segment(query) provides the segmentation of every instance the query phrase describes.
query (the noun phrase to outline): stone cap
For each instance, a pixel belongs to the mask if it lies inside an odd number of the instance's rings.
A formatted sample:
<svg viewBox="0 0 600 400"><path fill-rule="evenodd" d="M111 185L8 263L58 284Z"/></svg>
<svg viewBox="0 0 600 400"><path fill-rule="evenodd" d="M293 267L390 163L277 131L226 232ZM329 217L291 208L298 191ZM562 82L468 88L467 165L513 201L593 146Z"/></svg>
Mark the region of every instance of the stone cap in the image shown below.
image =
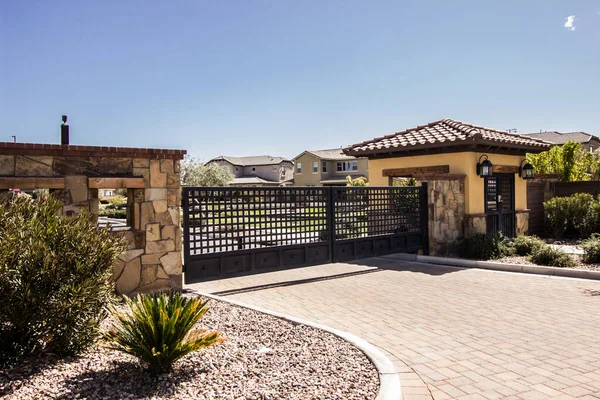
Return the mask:
<svg viewBox="0 0 600 400"><path fill-rule="evenodd" d="M155 159L167 159L182 160L187 153L187 150L160 149L144 148L112 147L99 146L69 145L10 142L0 142L0 154L9 155L27 155L46 156L69 157L115 157Z"/></svg>

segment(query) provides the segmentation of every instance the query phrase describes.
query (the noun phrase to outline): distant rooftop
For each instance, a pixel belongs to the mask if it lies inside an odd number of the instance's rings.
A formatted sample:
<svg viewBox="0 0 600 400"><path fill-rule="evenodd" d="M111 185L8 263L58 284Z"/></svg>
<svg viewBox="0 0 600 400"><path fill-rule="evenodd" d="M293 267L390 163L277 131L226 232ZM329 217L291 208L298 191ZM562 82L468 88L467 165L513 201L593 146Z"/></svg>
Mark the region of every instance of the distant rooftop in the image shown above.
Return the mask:
<svg viewBox="0 0 600 400"><path fill-rule="evenodd" d="M282 157L274 156L265 155L261 156L254 156L240 157L222 156L216 157L207 162L226 161L237 166L248 166L271 165L277 165L283 162L287 162L291 163L291 161L286 159Z"/></svg>
<svg viewBox="0 0 600 400"><path fill-rule="evenodd" d="M335 149L313 150L307 150L303 152L299 155L294 158L295 160L305 153L309 153L323 160L341 160L356 159L356 157L345 155L342 148L337 148Z"/></svg>
<svg viewBox="0 0 600 400"><path fill-rule="evenodd" d="M587 143L594 138L599 141L598 137L588 134L584 132L576 132L562 133L554 131L547 132L528 134L526 135L528 136L539 139L556 144L560 145L564 144L569 141L572 141L576 143Z"/></svg>

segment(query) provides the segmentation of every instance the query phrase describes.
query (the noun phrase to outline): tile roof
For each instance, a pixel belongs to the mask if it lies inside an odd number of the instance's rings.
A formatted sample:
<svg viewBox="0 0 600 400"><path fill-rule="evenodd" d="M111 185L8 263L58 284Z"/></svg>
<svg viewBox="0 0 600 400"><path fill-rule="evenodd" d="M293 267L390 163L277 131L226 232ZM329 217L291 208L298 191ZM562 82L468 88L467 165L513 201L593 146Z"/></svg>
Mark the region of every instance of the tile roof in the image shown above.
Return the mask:
<svg viewBox="0 0 600 400"><path fill-rule="evenodd" d="M535 133L531 134L527 134L527 136L535 138L544 140L552 143L561 145L567 143L565 142L572 141L578 143L587 143L594 138L594 139L599 140L599 139L592 135L588 134L584 132L577 132L563 133L552 131L551 132Z"/></svg>
<svg viewBox="0 0 600 400"><path fill-rule="evenodd" d="M458 146L468 147L491 146L507 149L535 152L545 151L553 145L548 142L528 136L515 134L479 126L473 125L450 119L443 119L428 124L349 146L343 149L345 154L359 156L373 155L379 153L398 153L416 150L435 149L443 151L449 147Z"/></svg>
<svg viewBox="0 0 600 400"><path fill-rule="evenodd" d="M255 184L270 184L277 185L281 183L281 182L272 181L268 180L255 176L243 176L235 178L228 184L232 185Z"/></svg>
<svg viewBox="0 0 600 400"><path fill-rule="evenodd" d="M207 163L218 161L227 161L233 165L240 166L246 166L269 165L277 165L283 162L292 162L282 157L265 155L263 156L252 156L242 157L220 156L212 159Z"/></svg>
<svg viewBox="0 0 600 400"><path fill-rule="evenodd" d="M335 148L337 149L314 150L307 150L306 152L310 153L321 159L328 160L337 160L356 159L356 157L345 155L342 148Z"/></svg>

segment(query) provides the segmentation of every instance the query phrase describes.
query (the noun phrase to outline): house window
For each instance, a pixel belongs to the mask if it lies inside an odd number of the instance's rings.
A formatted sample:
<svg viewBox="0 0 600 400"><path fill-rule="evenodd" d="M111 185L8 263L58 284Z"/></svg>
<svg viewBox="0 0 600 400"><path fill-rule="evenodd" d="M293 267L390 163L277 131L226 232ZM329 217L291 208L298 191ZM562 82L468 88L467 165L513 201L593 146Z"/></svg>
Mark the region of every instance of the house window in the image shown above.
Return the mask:
<svg viewBox="0 0 600 400"><path fill-rule="evenodd" d="M327 163L326 161L322 161L322 172L325 173L327 172Z"/></svg>
<svg viewBox="0 0 600 400"><path fill-rule="evenodd" d="M256 171L256 168L254 167L253 166L252 171Z"/></svg>
<svg viewBox="0 0 600 400"><path fill-rule="evenodd" d="M318 163L317 161L313 161L313 164L312 169L313 173L318 173Z"/></svg>
<svg viewBox="0 0 600 400"><path fill-rule="evenodd" d="M301 174L302 172L302 164L301 162L297 162L296 165L296 172L297 174Z"/></svg>
<svg viewBox="0 0 600 400"><path fill-rule="evenodd" d="M337 162L337 172L353 171L357 171L358 169L358 162L356 161L348 161L344 162Z"/></svg>

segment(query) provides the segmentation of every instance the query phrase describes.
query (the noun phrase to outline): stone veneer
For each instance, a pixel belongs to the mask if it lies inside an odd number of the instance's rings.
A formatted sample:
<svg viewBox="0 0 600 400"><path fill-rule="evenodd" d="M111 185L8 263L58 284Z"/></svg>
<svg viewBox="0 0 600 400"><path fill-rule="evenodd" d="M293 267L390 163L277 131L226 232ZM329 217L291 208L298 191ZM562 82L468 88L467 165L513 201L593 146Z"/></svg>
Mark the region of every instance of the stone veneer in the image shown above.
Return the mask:
<svg viewBox="0 0 600 400"><path fill-rule="evenodd" d="M181 189L180 184L180 162L186 152L181 150L146 149L0 142L0 188L18 187L23 188L49 188L53 194L63 202L63 214L71 215L87 208L97 221L99 205L98 188L90 188L91 181L100 188L116 188L101 185L104 180L106 184L128 189L128 229L121 231L129 243L129 249L119 256L114 266L114 274L117 291L123 295L165 289L182 290L182 234L180 220Z"/></svg>
<svg viewBox="0 0 600 400"><path fill-rule="evenodd" d="M463 223L465 212L465 175L441 174L443 175L425 176L421 176L415 177L421 181L426 181L428 185L428 199L429 209L428 213L429 231L429 255L447 255L455 252L457 244L463 237Z"/></svg>
<svg viewBox="0 0 600 400"><path fill-rule="evenodd" d="M529 217L530 211L528 210L518 210L515 212L516 226L516 235L527 234L529 231Z"/></svg>

